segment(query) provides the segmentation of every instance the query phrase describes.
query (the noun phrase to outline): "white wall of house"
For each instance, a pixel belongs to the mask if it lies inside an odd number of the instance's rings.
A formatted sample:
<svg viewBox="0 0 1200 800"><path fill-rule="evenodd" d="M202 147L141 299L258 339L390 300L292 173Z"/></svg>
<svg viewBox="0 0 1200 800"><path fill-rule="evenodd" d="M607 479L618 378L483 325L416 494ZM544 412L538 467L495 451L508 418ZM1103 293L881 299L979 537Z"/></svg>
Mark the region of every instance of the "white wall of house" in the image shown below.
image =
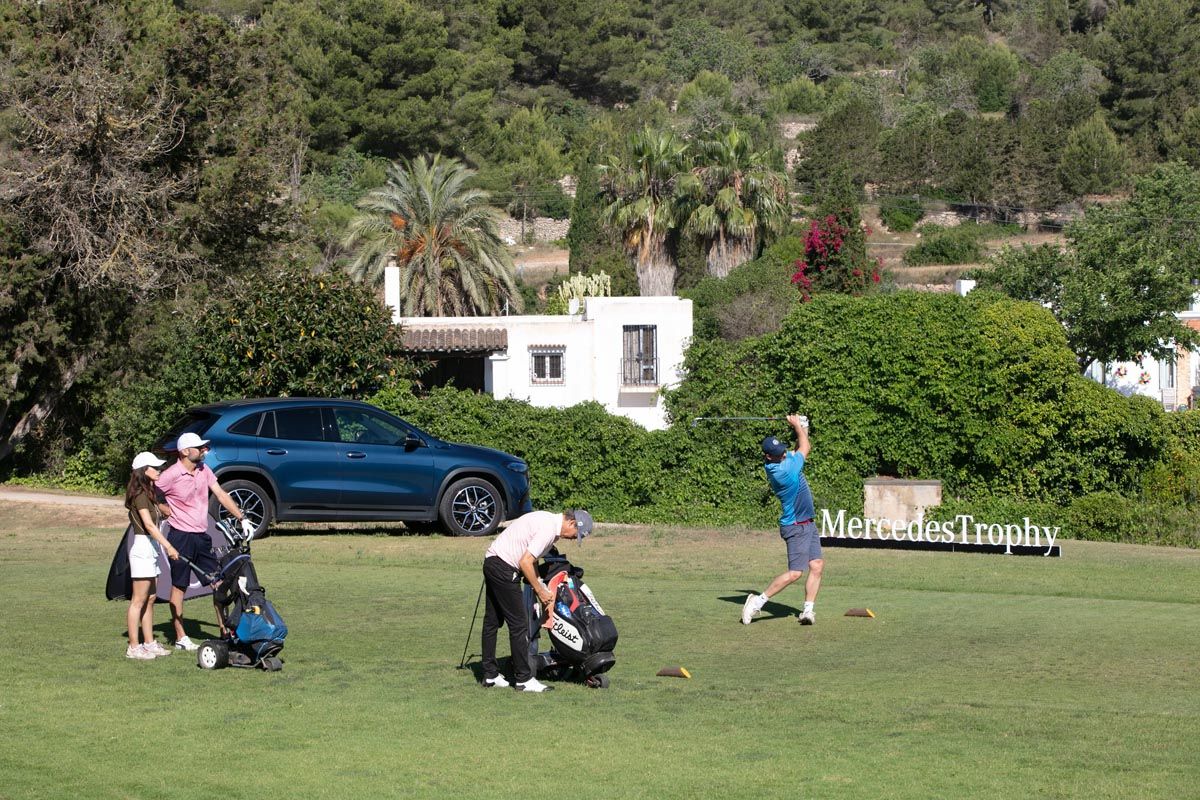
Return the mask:
<svg viewBox="0 0 1200 800"><path fill-rule="evenodd" d="M650 430L668 426L660 390L680 382L683 356L693 332L692 301L676 297L588 297L574 314L435 318L398 316L398 294L387 298L394 310L394 321L408 329L504 329L507 334L508 350L488 356L485 368L485 389L495 397L520 399L541 407L568 407L591 399L600 403L612 413L626 416Z"/></svg>
<svg viewBox="0 0 1200 800"><path fill-rule="evenodd" d="M1159 361L1146 356L1139 360L1107 365L1093 364L1085 375L1126 396L1141 395L1162 402L1165 408L1173 410L1180 405L1186 405L1186 396L1190 391L1190 386L1181 386L1181 379L1178 373L1178 365L1174 359Z"/></svg>

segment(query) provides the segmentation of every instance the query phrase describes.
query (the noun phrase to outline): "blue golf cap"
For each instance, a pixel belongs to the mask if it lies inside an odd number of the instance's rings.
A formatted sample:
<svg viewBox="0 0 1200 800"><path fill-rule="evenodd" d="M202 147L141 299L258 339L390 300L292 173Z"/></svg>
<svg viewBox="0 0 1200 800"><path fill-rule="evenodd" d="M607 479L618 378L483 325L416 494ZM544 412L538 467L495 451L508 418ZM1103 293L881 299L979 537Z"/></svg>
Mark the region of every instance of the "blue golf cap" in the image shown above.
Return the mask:
<svg viewBox="0 0 1200 800"><path fill-rule="evenodd" d="M774 458L781 456L787 451L787 445L773 435L764 438L762 442L762 450L764 454Z"/></svg>

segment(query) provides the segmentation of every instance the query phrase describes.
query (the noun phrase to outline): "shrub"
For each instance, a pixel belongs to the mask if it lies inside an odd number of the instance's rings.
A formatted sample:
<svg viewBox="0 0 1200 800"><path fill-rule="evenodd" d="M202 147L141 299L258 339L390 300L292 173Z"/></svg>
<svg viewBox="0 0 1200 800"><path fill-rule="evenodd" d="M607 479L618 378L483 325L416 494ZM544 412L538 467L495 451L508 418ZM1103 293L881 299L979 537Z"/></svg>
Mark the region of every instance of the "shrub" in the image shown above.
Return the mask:
<svg viewBox="0 0 1200 800"><path fill-rule="evenodd" d="M789 283L794 270L793 263L804 254L803 240L796 235L786 235L768 247L760 257L736 267L724 278L705 278L681 294L693 302L693 335L697 340L724 336L733 340L752 334L747 326L740 325L738 319L731 315L733 307L751 304L760 316L754 320L743 320L759 332L776 329L784 316L797 301L795 291ZM741 299L753 296L753 300Z"/></svg>
<svg viewBox="0 0 1200 800"><path fill-rule="evenodd" d="M1134 541L1139 525L1139 516L1132 502L1120 495L1112 492L1098 492L1077 497L1066 510L1066 525L1072 538L1111 542Z"/></svg>
<svg viewBox="0 0 1200 800"><path fill-rule="evenodd" d="M793 113L798 114L811 114L821 111L825 103L825 93L823 89L806 76L799 76L771 90L770 98L768 103L770 110L777 115Z"/></svg>
<svg viewBox="0 0 1200 800"><path fill-rule="evenodd" d="M812 419L814 440L813 477L846 485L843 472L858 478L880 475L942 479L951 493L970 497L986 494L1020 496L1041 502L1068 502L1072 496L1095 491L1135 492L1147 470L1159 461L1166 443L1161 410L1142 400L1123 397L1078 375L1061 326L1042 307L979 291L965 297L900 292L863 298L824 294L793 308L777 332L736 343L696 342L685 356L686 381L666 398L673 419L725 415L763 416L803 410Z"/></svg>
<svg viewBox="0 0 1200 800"><path fill-rule="evenodd" d="M982 261L984 257L984 250L976 226L965 224L956 227L938 230L925 236L919 243L905 252L903 259L908 266L974 263Z"/></svg>
<svg viewBox="0 0 1200 800"><path fill-rule="evenodd" d="M911 196L890 196L881 198L880 203L880 217L884 225L892 231L901 232L911 231L923 215L924 211L919 198Z"/></svg>
<svg viewBox="0 0 1200 800"><path fill-rule="evenodd" d="M1053 503L1006 496L983 495L973 499L955 498L944 499L941 505L927 510L926 519L941 521L952 521L959 515L970 515L978 523L993 523L1008 524L1021 522L1026 518L1036 525L1064 528L1065 516L1063 507ZM1064 529L1061 536L1069 535Z"/></svg>
<svg viewBox="0 0 1200 800"><path fill-rule="evenodd" d="M535 508L550 509L583 505L605 521L638 522L674 522L696 524L771 523L774 503L761 470L761 458L754 435L732 442L725 437L712 437L710 431L681 424L670 431L646 431L628 419L608 414L598 403L588 402L564 409L536 408L523 401L496 398L451 388L439 388L419 399L406 387L398 385L383 390L370 401L437 436L495 447L525 458L530 464L532 498Z"/></svg>

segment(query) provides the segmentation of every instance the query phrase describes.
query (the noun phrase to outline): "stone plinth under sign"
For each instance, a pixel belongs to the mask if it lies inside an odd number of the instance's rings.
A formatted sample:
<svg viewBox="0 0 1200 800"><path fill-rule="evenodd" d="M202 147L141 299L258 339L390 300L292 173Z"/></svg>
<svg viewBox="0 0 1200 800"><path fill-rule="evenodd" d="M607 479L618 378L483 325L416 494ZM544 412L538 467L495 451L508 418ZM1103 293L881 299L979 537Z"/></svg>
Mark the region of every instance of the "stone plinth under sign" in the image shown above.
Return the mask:
<svg viewBox="0 0 1200 800"><path fill-rule="evenodd" d="M942 498L942 483L937 480L911 480L884 478L872 478L864 480L864 517L870 519L883 519L910 522L922 517L926 509L941 505Z"/></svg>

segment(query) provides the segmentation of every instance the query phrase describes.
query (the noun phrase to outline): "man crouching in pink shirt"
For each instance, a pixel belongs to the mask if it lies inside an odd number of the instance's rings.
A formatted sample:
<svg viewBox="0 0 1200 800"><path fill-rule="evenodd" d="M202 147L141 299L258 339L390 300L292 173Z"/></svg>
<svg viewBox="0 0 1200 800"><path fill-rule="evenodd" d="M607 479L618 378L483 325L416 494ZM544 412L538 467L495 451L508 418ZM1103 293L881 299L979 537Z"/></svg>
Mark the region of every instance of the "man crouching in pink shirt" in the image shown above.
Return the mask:
<svg viewBox="0 0 1200 800"><path fill-rule="evenodd" d="M210 491L227 510L241 522L245 516L230 495L221 488L214 473L203 463L209 443L190 431L179 436L177 444L178 460L163 472L155 486L163 495L169 508L167 541L183 556L195 564L197 569L207 573L215 573L218 567L208 534L208 503ZM171 590L170 604L176 637L175 644L176 649L192 651L200 648L185 634L182 615L184 598L192 568L183 559L171 561Z"/></svg>
<svg viewBox="0 0 1200 800"><path fill-rule="evenodd" d="M519 691L542 692L553 689L536 679L530 662L528 619L520 583L522 575L546 608L553 604L553 595L537 574L536 563L559 539L583 539L592 531L593 519L587 511L580 509L557 514L541 511L530 512L512 522L493 542L485 554L483 572L486 589L485 615L482 627L482 663L484 688L510 686L499 670L496 659L497 633L501 624L508 625L514 676L513 688Z"/></svg>

